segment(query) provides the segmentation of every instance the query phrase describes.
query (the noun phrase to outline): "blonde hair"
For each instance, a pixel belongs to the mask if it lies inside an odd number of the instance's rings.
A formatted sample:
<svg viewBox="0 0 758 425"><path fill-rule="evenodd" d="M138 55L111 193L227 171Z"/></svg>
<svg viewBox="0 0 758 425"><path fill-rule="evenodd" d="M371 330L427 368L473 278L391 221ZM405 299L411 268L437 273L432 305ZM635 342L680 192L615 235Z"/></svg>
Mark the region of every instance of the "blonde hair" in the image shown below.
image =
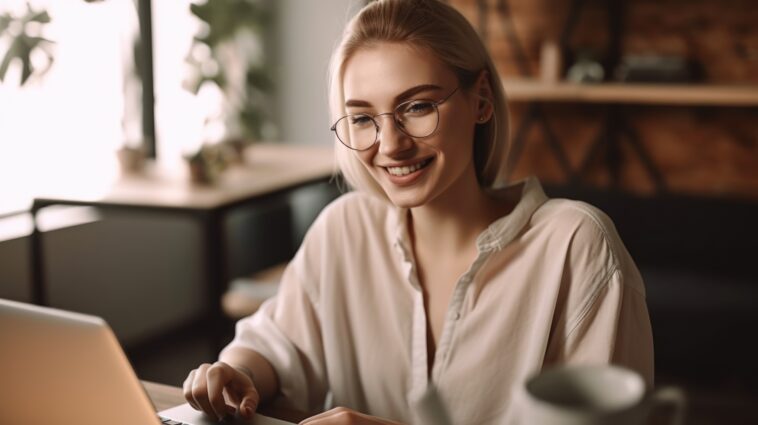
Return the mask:
<svg viewBox="0 0 758 425"><path fill-rule="evenodd" d="M476 126L474 138L474 159L477 178L481 187L490 188L497 184L501 169L506 161L509 125L505 94L497 72L486 48L470 23L454 8L438 0L378 0L368 4L349 22L331 58L329 80L329 98L332 123L345 114L343 87L342 83L345 63L360 49L384 42L404 43L429 51L456 74L462 89L467 89L474 85L481 72L486 70L492 92L494 114L488 122ZM351 187L388 199L381 187L366 170L352 150L344 146L335 138L336 163L347 182Z"/></svg>

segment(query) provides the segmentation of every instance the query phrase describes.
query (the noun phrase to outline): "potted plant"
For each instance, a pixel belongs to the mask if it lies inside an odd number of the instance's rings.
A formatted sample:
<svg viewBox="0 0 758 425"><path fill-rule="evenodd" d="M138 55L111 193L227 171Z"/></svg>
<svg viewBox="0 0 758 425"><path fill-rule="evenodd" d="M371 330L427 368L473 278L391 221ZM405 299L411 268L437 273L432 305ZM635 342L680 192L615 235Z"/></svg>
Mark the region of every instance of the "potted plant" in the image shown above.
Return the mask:
<svg viewBox="0 0 758 425"><path fill-rule="evenodd" d="M188 89L196 94L205 83L215 85L223 94L224 125L226 132L225 139L244 144L255 140L270 139L275 136L275 129L268 111L269 97L273 87L265 51L265 32L272 17L269 8L269 2L253 0L208 0L201 4L191 4L190 10L201 22L201 29L195 37L187 60L193 71L185 83Z"/></svg>

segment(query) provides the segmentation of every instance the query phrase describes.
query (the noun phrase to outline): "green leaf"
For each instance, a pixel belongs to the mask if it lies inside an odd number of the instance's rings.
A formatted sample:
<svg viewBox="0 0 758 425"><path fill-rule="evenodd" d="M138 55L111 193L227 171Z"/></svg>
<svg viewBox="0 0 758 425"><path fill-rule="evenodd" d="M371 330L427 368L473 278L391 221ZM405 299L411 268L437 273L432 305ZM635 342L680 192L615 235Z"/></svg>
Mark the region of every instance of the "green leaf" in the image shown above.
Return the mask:
<svg viewBox="0 0 758 425"><path fill-rule="evenodd" d="M24 84L32 74L34 69L31 63L29 54L27 53L25 56L21 57L22 63L22 73L20 85Z"/></svg>
<svg viewBox="0 0 758 425"><path fill-rule="evenodd" d="M273 82L266 69L262 68L253 68L248 70L246 76L246 82L248 86L254 87L263 92L270 92L273 88Z"/></svg>
<svg viewBox="0 0 758 425"><path fill-rule="evenodd" d="M210 15L210 10L207 3L203 5L199 5L194 3L190 5L190 9L191 13L204 22L209 23L210 21L209 17Z"/></svg>
<svg viewBox="0 0 758 425"><path fill-rule="evenodd" d="M190 12L209 26L209 33L204 37L196 37L196 39L213 47L224 41L232 38L240 28L250 28L255 30L261 26L261 22L266 16L261 7L249 0L208 0L203 4L190 4Z"/></svg>
<svg viewBox="0 0 758 425"><path fill-rule="evenodd" d="M30 47L30 49L34 49L35 48L41 43L49 43L54 44L55 42L51 40L36 36L31 36L24 35L20 36L24 39L24 43Z"/></svg>
<svg viewBox="0 0 758 425"><path fill-rule="evenodd" d="M31 12L23 18L22 23L33 22L38 22L43 24L48 23L52 20L51 19L47 11L35 12Z"/></svg>
<svg viewBox="0 0 758 425"><path fill-rule="evenodd" d="M3 59L0 63L0 81L4 81L4 79L10 64L14 58L18 56L18 52L21 47L21 42L19 38L15 38L9 47Z"/></svg>
<svg viewBox="0 0 758 425"><path fill-rule="evenodd" d="M22 61L22 75L20 84L23 85L31 75L34 69L30 59L31 53L43 39L39 37L30 37L22 33L18 38L20 41L20 47L17 52L17 57Z"/></svg>
<svg viewBox="0 0 758 425"><path fill-rule="evenodd" d="M13 17L10 14L6 13L2 15L0 15L0 34L1 34L9 27L11 22L13 21Z"/></svg>
<svg viewBox="0 0 758 425"><path fill-rule="evenodd" d="M8 68L15 58L21 61L22 71L20 85L23 85L31 76L34 72L30 57L33 50L35 50L41 43L50 41L41 37L32 37L22 34L13 40L0 65L0 81L4 81Z"/></svg>

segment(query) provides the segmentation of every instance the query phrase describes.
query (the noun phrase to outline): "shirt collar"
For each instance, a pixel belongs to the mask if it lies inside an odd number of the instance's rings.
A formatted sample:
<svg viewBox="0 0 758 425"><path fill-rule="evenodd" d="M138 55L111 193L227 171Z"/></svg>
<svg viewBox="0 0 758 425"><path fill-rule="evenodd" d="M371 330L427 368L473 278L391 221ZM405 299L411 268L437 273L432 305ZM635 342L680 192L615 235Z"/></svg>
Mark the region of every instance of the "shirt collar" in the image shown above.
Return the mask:
<svg viewBox="0 0 758 425"><path fill-rule="evenodd" d="M508 214L496 220L477 237L477 247L480 252L502 248L515 239L528 222L535 211L548 199L542 187L537 178L532 176L514 183L492 189L490 193L496 197L512 196L514 190L521 188L520 198L514 209ZM408 208L395 208L394 209L395 244L407 261L411 258L411 247L407 227Z"/></svg>
<svg viewBox="0 0 758 425"><path fill-rule="evenodd" d="M504 187L497 188L492 191L493 196L504 196L521 186L521 196L515 208L508 214L494 221L477 239L477 247L480 252L496 249L501 249L515 239L530 220L535 211L548 200L547 196L537 178L532 176L526 179Z"/></svg>

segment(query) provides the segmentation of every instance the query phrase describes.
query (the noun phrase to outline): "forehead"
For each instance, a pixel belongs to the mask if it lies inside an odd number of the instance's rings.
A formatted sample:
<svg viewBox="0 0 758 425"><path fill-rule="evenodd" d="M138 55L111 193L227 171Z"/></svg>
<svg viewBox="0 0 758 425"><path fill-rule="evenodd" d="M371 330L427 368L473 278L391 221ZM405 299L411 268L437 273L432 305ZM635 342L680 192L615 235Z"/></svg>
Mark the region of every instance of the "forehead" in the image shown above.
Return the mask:
<svg viewBox="0 0 758 425"><path fill-rule="evenodd" d="M428 50L397 43L383 43L372 46L361 48L344 64L343 87L345 100L350 99L363 100L375 105L390 101L398 94L412 87L424 84L434 84L444 87L455 85L456 79L455 75L450 69Z"/></svg>

